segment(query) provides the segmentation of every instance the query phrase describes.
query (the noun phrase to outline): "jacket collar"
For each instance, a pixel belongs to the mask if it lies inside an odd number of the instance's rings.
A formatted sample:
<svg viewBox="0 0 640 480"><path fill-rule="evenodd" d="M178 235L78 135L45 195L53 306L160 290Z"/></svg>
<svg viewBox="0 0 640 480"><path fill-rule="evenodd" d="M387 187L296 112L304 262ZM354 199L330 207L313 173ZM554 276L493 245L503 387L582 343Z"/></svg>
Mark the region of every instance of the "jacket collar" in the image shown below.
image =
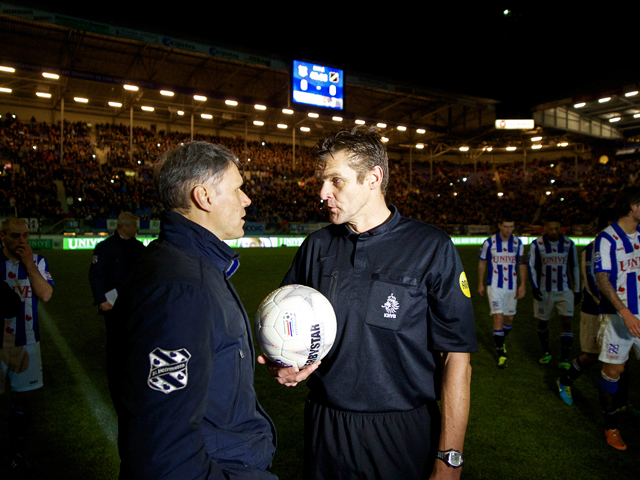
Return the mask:
<svg viewBox="0 0 640 480"><path fill-rule="evenodd" d="M387 221L363 233L359 234L350 229L346 224L341 224L340 226L342 233L346 236L354 235L361 239L376 236L387 232L393 229L398 223L401 217L396 207L390 204L387 205L392 214Z"/></svg>
<svg viewBox="0 0 640 480"><path fill-rule="evenodd" d="M168 211L163 214L161 226L160 238L178 246L182 250L201 256L212 263L229 277L236 271L239 265L239 254L208 230L178 213L172 211Z"/></svg>

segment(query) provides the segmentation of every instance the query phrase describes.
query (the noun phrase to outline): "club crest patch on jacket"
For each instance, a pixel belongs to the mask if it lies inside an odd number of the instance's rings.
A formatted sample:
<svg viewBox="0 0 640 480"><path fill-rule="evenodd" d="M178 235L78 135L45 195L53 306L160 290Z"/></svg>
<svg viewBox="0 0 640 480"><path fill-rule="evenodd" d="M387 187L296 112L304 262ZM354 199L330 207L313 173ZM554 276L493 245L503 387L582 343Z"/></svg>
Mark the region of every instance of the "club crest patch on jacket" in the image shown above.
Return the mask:
<svg viewBox="0 0 640 480"><path fill-rule="evenodd" d="M168 394L181 389L185 388L188 382L188 364L191 354L184 348L177 350L164 350L160 348L156 348L148 355L150 363L150 370L147 384L153 389Z"/></svg>

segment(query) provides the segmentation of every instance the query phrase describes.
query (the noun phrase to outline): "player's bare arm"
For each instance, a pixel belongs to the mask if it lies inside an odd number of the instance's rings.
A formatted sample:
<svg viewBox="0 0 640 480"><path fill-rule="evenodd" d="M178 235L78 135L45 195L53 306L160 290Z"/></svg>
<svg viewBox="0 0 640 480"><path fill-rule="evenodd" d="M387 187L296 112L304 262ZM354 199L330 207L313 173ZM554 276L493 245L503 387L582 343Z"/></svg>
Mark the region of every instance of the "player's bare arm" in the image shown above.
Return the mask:
<svg viewBox="0 0 640 480"><path fill-rule="evenodd" d="M516 298L517 299L525 298L524 297L526 294L526 289L527 269L526 264L523 258L521 258L518 269L519 271L519 277L520 285L517 291Z"/></svg>
<svg viewBox="0 0 640 480"><path fill-rule="evenodd" d="M635 337L640 337L640 320L637 319L620 299L609 280L609 274L606 272L596 272L596 283L602 296L607 299L621 316L630 333Z"/></svg>
<svg viewBox="0 0 640 480"><path fill-rule="evenodd" d="M479 282L478 285L478 293L482 296L486 295L485 294L484 277L486 269L487 261L485 260L479 260L478 271Z"/></svg>
<svg viewBox="0 0 640 480"><path fill-rule="evenodd" d="M283 367L269 360L263 355L258 355L257 360L258 364L266 365L273 377L281 384L288 387L294 387L299 383L305 380L317 369L321 362L320 361L301 369L295 366L291 367Z"/></svg>
<svg viewBox="0 0 640 480"><path fill-rule="evenodd" d="M452 449L462 452L469 414L470 406L470 389L471 375L470 354L462 352L441 352L442 375L441 404L442 424L438 450L444 451ZM455 468L450 467L440 460L436 460L430 479L455 479L460 478L462 468Z"/></svg>
<svg viewBox="0 0 640 480"><path fill-rule="evenodd" d="M34 294L45 303L51 298L53 288L42 275L33 260L33 252L29 244L25 243L17 247L16 252L25 268Z"/></svg>

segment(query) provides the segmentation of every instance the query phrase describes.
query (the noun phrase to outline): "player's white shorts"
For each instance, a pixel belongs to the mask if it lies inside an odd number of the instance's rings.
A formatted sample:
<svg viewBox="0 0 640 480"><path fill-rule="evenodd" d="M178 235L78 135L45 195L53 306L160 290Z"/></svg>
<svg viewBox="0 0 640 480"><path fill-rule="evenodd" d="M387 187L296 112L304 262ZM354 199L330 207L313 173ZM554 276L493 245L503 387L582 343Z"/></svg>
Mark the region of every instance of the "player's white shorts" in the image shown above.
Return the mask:
<svg viewBox="0 0 640 480"><path fill-rule="evenodd" d="M517 290L511 290L498 288L488 285L486 288L487 295L492 315L501 313L507 316L512 316L516 314L516 307L517 303L516 296Z"/></svg>
<svg viewBox="0 0 640 480"><path fill-rule="evenodd" d="M543 301L534 300L534 317L540 320L548 321L552 315L554 306L557 310L559 315L569 317L573 316L574 310L574 293L570 290L557 292L550 292L542 291Z"/></svg>
<svg viewBox="0 0 640 480"><path fill-rule="evenodd" d="M580 314L580 343L582 352L594 354L599 354L601 350L601 345L599 341L599 331L601 315L595 315L582 312Z"/></svg>
<svg viewBox="0 0 640 480"><path fill-rule="evenodd" d="M40 342L20 347L13 346L0 349L0 363L2 367L2 376L0 379L0 393L4 393L6 379L8 375L10 382L12 391L19 392L34 390L43 386L43 380L40 347Z"/></svg>
<svg viewBox="0 0 640 480"><path fill-rule="evenodd" d="M633 337L627 328L622 318L619 314L604 314L601 321L599 333L599 338L601 342L601 348L599 358L600 361L611 364L624 364L629 358L629 354L632 348L635 352L636 358L640 358L640 338Z"/></svg>

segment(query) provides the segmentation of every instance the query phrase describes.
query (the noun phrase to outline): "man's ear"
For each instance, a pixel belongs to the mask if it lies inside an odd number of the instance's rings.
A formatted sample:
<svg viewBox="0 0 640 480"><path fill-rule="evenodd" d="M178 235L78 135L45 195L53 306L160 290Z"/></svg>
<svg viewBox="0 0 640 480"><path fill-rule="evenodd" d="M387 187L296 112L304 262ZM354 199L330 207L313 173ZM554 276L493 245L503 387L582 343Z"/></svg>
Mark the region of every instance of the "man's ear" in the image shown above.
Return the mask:
<svg viewBox="0 0 640 480"><path fill-rule="evenodd" d="M369 171L367 179L367 183L372 191L373 190L381 187L382 182L383 178L383 172L381 167L376 165Z"/></svg>
<svg viewBox="0 0 640 480"><path fill-rule="evenodd" d="M198 210L202 210L208 212L212 211L213 197L216 195L212 188L202 184L198 184L192 189L191 194L191 199L193 203Z"/></svg>

